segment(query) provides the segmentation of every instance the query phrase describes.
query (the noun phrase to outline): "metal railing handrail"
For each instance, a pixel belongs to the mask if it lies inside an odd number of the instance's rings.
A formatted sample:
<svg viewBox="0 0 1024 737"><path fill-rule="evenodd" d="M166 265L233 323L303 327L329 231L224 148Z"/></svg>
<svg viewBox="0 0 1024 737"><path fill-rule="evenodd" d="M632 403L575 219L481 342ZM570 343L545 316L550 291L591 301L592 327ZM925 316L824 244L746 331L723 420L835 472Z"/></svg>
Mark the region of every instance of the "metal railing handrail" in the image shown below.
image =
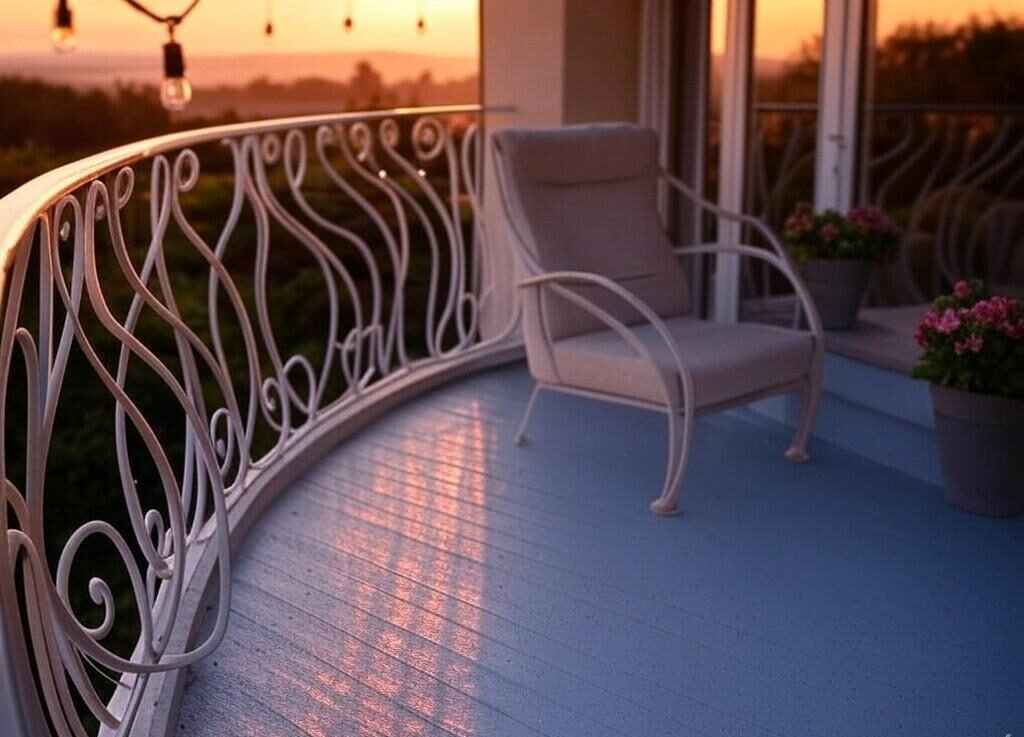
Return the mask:
<svg viewBox="0 0 1024 737"><path fill-rule="evenodd" d="M861 109L868 113L931 113L957 115L1024 115L1024 105L1012 104L1008 105L992 104L957 104L917 102L913 103L882 103L866 105ZM754 104L754 111L758 113L779 113L816 112L820 106L817 102L759 101Z"/></svg>
<svg viewBox="0 0 1024 737"><path fill-rule="evenodd" d="M187 666L214 651L224 635L230 603L230 551L273 496L314 460L373 417L438 383L522 355L513 337L518 317L485 336L479 321L491 293L483 275L491 270L481 215L481 116L512 108L462 105L307 116L214 127L156 137L113 149L47 172L0 200L0 603L0 681L15 684L0 695L0 716L15 737L49 733L86 735L79 709L84 706L101 724L101 735L160 732L171 722ZM109 409L115 469L110 482L127 515L123 530L92 518L72 530L53 561L43 520L43 500L52 485L50 449L59 428L58 411L74 401L74 373L88 372L106 391L91 407ZM281 248L277 235L287 235L288 261L302 262L303 299L317 295L318 311L299 343L275 332L271 254ZM104 618L99 626L87 626L71 607L69 571L84 562L79 549L91 537L115 548L122 571L113 584L93 576L86 590ZM203 144L222 142L232 165L210 175L231 196L214 218L185 196L201 181ZM134 602L140 631L130 655L108 643L115 616L115 591ZM181 254L202 265L203 275L184 286L171 276ZM23 471L12 472L16 435L24 434ZM148 199L135 203L136 179L145 165ZM110 699L90 679L92 672L117 685ZM151 467L146 498L135 467ZM146 209L148 229L124 226ZM155 392L169 396L171 404L146 403ZM171 331L173 342L152 342L161 330ZM180 434L165 438L169 419ZM12 411L14 392L26 406Z"/></svg>
<svg viewBox="0 0 1024 737"><path fill-rule="evenodd" d="M382 110L298 116L215 126L161 135L116 147L59 167L30 180L0 199L0 295L4 290L5 280L13 256L24 234L32 225L36 213L51 206L64 196L88 182L121 168L168 152L243 135L259 135L286 131L291 129L432 115L445 116L450 115L507 112L509 107L469 104L425 107L402 107Z"/></svg>

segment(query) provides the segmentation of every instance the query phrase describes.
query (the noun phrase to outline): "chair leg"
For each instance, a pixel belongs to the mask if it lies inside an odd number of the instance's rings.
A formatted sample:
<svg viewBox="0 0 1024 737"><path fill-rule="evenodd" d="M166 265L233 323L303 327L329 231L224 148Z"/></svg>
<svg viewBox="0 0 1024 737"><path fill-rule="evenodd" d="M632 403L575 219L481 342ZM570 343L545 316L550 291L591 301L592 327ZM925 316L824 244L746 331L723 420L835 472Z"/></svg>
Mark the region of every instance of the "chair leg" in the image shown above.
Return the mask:
<svg viewBox="0 0 1024 737"><path fill-rule="evenodd" d="M807 442L816 417L820 396L820 378L812 377L807 380L803 393L803 403L800 422L796 433L790 446L785 453L785 459L795 463L803 463L810 460L810 456L807 450Z"/></svg>
<svg viewBox="0 0 1024 737"><path fill-rule="evenodd" d="M537 398L542 387L539 384L535 384L533 390L526 406L525 411L517 431L514 441L517 446L523 446L527 444L529 440L525 433L530 418Z"/></svg>
<svg viewBox="0 0 1024 737"><path fill-rule="evenodd" d="M661 495L650 504L650 510L659 515L668 516L680 514L678 501L690 451L693 419L690 413L684 414L681 420L678 411L670 410L668 414L669 430L669 453L665 484ZM682 438L678 437L681 431Z"/></svg>

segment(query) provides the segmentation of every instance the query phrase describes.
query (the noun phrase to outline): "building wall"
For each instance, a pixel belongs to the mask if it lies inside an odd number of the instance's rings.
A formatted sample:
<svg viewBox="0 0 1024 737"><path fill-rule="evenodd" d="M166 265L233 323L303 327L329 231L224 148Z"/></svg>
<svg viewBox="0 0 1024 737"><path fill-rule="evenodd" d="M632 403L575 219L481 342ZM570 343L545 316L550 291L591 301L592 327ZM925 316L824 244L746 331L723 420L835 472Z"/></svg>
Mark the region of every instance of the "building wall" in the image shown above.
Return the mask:
<svg viewBox="0 0 1024 737"><path fill-rule="evenodd" d="M485 127L489 133L507 127L553 127L565 124L609 120L637 120L640 20L643 0L481 0L481 99L485 106L512 106L514 111L487 114ZM484 166L483 206L488 258L485 280L491 291L482 311L481 325L484 336L499 334L514 311L515 260L510 249L510 234L498 195L491 158L488 150Z"/></svg>
<svg viewBox="0 0 1024 737"><path fill-rule="evenodd" d="M640 54L640 25L643 0L565 0L566 12L563 102L563 123L581 123L610 120L636 122L638 113L638 78Z"/></svg>

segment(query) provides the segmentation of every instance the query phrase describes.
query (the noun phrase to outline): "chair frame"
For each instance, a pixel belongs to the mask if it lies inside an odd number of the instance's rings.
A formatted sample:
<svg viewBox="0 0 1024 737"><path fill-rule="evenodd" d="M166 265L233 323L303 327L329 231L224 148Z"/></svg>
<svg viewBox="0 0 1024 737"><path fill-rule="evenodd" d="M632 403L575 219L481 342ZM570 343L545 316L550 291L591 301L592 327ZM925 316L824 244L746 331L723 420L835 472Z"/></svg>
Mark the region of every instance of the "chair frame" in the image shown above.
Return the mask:
<svg viewBox="0 0 1024 737"><path fill-rule="evenodd" d="M547 290L583 310L617 333L642 359L654 367L655 363L649 350L627 325L590 300L569 288L574 285L596 286L617 297L634 309L642 319L652 327L668 349L682 386L682 395L672 392L665 377L657 371L665 397L664 403L655 403L626 396L536 381L515 437L516 445L525 445L528 441L526 430L540 391L549 390L666 413L668 424L668 460L664 485L659 496L650 503L651 510L660 515L678 515L682 482L690 455L695 416L713 413L779 394L801 392L803 397L801 418L785 458L796 463L808 462L807 441L817 413L822 385L824 334L816 308L792 261L774 233L760 219L724 209L701 197L677 177L660 169L660 178L699 208L723 219L741 223L759 232L771 246L771 250L745 245L706 243L672 249L677 256L712 254L732 254L758 259L772 265L786 277L798 297L792 327L798 329L802 312L805 316L813 344L812 357L807 373L801 378L716 404L695 409L693 379L684 355L663 321L649 306L622 285L603 275L584 271L545 271L530 252L511 205L500 148L496 139L492 141L498 187L513 236L519 242L515 252L528 277L515 285L536 300L543 316L542 290ZM554 342L547 329L547 321L541 318L542 336L546 350L551 351Z"/></svg>

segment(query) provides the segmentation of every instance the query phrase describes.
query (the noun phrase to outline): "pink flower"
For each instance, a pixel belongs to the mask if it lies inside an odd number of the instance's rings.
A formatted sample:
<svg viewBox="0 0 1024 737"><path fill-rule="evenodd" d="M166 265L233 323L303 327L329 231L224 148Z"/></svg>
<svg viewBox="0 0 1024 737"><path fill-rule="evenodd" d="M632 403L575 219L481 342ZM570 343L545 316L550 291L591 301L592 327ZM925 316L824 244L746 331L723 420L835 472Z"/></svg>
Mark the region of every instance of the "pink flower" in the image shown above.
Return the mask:
<svg viewBox="0 0 1024 737"><path fill-rule="evenodd" d="M961 280L956 283L953 288L953 293L956 298L961 299L965 299L970 296L972 291L970 285L967 281Z"/></svg>
<svg viewBox="0 0 1024 737"><path fill-rule="evenodd" d="M976 354L980 352L984 345L984 340L981 336L975 335L971 335L961 341L957 341L954 345L954 350L957 355L961 355L968 351Z"/></svg>
<svg viewBox="0 0 1024 737"><path fill-rule="evenodd" d="M1024 318L1020 318L1015 325L1008 320L1004 321L998 325L998 329L1006 336L1014 340L1019 340L1024 339Z"/></svg>
<svg viewBox="0 0 1024 737"><path fill-rule="evenodd" d="M949 308L944 311L935 324L935 330L943 334L949 334L960 328L961 324L961 320L955 309Z"/></svg>
<svg viewBox="0 0 1024 737"><path fill-rule="evenodd" d="M820 230L820 235L824 241L829 242L833 240L838 236L839 232L837 227L831 223L825 223Z"/></svg>
<svg viewBox="0 0 1024 737"><path fill-rule="evenodd" d="M859 207L850 210L846 219L859 230L875 234L895 234L896 228L891 219L882 211L877 208L869 207Z"/></svg>
<svg viewBox="0 0 1024 737"><path fill-rule="evenodd" d="M1011 312L1016 309L1018 301L1001 296L994 296L988 299L977 302L970 310L970 315L972 319L983 325L996 325L1006 321L1009 317Z"/></svg>

